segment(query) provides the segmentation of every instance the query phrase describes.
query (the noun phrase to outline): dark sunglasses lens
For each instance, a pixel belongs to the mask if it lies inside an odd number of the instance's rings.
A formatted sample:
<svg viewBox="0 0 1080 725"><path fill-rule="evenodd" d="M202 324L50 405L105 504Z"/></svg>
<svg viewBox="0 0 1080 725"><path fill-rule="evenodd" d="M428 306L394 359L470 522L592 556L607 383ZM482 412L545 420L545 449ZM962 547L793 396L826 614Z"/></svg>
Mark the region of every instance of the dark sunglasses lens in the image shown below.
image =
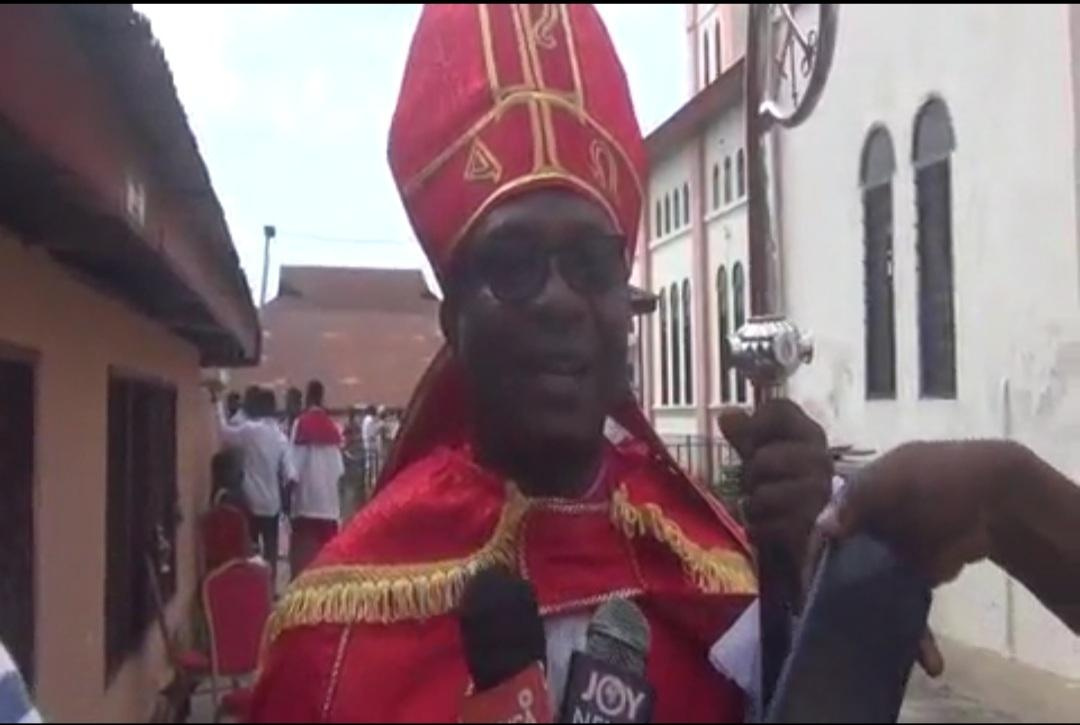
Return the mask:
<svg viewBox="0 0 1080 725"><path fill-rule="evenodd" d="M527 300L539 293L542 289L546 279L548 262L546 256L534 245L524 242L519 243L508 243L484 256L480 263L480 272L484 282L498 299L508 302L519 302Z"/></svg>
<svg viewBox="0 0 1080 725"><path fill-rule="evenodd" d="M560 270L567 282L577 291L584 294L600 294L608 291L620 280L625 270L619 240L605 237L584 239L566 248L559 256L559 264Z"/></svg>

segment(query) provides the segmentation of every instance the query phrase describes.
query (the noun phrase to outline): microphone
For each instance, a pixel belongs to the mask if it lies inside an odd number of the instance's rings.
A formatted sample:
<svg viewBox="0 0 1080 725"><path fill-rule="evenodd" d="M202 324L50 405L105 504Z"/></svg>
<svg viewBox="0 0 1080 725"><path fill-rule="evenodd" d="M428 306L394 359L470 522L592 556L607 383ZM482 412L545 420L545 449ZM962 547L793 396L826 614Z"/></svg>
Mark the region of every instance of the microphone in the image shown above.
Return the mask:
<svg viewBox="0 0 1080 725"><path fill-rule="evenodd" d="M656 692L645 678L646 659L650 645L650 628L639 606L626 599L615 599L604 604L596 612L588 628L585 652L575 652L572 657L565 698L560 713L560 723L646 723L651 721Z"/></svg>
<svg viewBox="0 0 1080 725"><path fill-rule="evenodd" d="M501 567L480 571L467 585L463 598L459 621L467 665L475 690L465 698L459 720L463 723L552 723L552 707L545 677L546 638L534 590L528 583Z"/></svg>

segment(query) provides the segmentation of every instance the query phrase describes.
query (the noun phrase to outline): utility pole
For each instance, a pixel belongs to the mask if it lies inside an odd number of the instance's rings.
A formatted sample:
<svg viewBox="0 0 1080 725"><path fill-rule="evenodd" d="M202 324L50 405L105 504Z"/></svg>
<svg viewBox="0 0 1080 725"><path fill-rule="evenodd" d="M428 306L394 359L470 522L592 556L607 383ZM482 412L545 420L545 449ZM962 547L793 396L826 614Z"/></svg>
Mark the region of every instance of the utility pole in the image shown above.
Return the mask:
<svg viewBox="0 0 1080 725"><path fill-rule="evenodd" d="M272 241L276 236L276 227L272 225L266 225L264 228L264 235L265 239L263 264L261 284L260 304L260 308L265 305L267 301L270 246Z"/></svg>

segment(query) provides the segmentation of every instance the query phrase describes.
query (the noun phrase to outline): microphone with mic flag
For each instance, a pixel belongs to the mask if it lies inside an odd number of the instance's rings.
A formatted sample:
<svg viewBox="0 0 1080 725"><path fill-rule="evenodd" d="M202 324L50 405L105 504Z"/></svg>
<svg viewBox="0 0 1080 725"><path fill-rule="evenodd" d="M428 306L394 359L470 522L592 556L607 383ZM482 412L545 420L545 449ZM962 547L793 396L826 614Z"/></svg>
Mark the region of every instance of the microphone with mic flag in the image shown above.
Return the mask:
<svg viewBox="0 0 1080 725"><path fill-rule="evenodd" d="M650 645L650 629L643 613L633 602L625 599L615 599L604 604L597 610L588 628L585 652L575 652L572 656L565 698L560 713L560 721L570 723L646 723L651 721L655 698L654 690L645 678L646 660Z"/></svg>
<svg viewBox="0 0 1080 725"><path fill-rule="evenodd" d="M459 620L466 661L473 685L473 692L464 699L460 719L461 723L552 723L552 707L545 676L546 638L534 590L530 584L502 568L491 568L480 572L470 581L464 594Z"/></svg>

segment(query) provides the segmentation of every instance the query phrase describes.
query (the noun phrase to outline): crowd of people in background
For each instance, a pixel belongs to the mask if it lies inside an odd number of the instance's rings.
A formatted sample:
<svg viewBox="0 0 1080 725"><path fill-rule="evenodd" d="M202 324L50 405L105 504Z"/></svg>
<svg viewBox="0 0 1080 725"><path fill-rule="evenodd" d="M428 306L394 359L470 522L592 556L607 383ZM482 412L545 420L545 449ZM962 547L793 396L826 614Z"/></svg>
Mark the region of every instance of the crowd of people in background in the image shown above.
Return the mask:
<svg viewBox="0 0 1080 725"><path fill-rule="evenodd" d="M345 449L347 464L352 471L361 489L361 495L365 498L371 495L382 466L389 454L390 447L400 428L402 413L400 409L384 406L365 405L352 407L345 428Z"/></svg>
<svg viewBox="0 0 1080 725"><path fill-rule="evenodd" d="M343 429L335 419L335 412L325 406L325 388L320 381L310 381L305 392L290 387L280 408L275 391L252 385L243 392L229 392L218 407L219 429L222 449L213 460L214 503L225 503L242 508L248 515L253 542L269 564L276 583L283 524L288 528L290 576L296 577L338 531L344 508L350 511L372 495L377 477L400 426L401 410L387 406L361 405L350 407Z"/></svg>

